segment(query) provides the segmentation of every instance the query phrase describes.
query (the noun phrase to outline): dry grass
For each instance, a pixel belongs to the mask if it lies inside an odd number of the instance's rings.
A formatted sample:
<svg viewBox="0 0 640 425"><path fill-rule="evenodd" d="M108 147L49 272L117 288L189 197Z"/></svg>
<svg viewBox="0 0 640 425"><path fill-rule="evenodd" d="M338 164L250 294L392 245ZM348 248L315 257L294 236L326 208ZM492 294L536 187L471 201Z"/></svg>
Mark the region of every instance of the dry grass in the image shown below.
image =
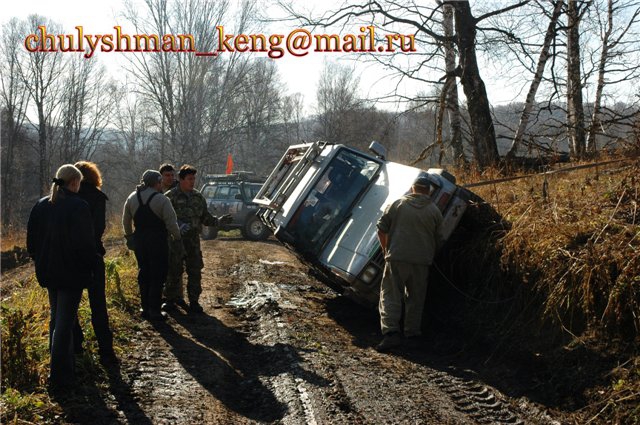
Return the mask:
<svg viewBox="0 0 640 425"><path fill-rule="evenodd" d="M11 226L4 229L4 226L1 230L0 239L0 243L1 251L7 251L13 249L15 246L20 247L26 247L26 238L24 229L19 229ZM26 228L26 222L25 225Z"/></svg>
<svg viewBox="0 0 640 425"><path fill-rule="evenodd" d="M491 202L511 225L510 230L500 241L502 269L511 276L520 276L529 290L543 300L543 318L553 320L567 330L578 332L583 325L612 334L640 336L640 215L638 208L640 179L638 162L608 170L590 169L548 176L541 176L503 184L499 187L486 187L476 192Z"/></svg>

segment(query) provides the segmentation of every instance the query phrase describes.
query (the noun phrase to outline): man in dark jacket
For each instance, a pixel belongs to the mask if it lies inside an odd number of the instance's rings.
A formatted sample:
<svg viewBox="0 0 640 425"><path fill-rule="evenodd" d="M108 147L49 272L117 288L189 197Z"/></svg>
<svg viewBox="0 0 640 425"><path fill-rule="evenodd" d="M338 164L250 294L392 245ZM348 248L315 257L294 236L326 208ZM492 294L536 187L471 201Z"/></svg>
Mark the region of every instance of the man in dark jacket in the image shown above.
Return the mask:
<svg viewBox="0 0 640 425"><path fill-rule="evenodd" d="M67 391L74 382L74 363L72 330L83 289L91 284L96 264L97 256L91 215L88 205L77 194L82 176L79 170L69 163L59 168L54 179L50 196L40 199L32 209L27 226L27 249L30 256L35 262L36 276L40 285L48 290L51 311L50 324L50 343L51 359L49 385L53 392Z"/></svg>
<svg viewBox="0 0 640 425"><path fill-rule="evenodd" d="M402 344L400 321L404 309L404 336L409 339L420 335L423 308L426 294L428 273L435 254L441 242L440 229L443 218L441 212L429 197L431 185L428 177L420 175L413 183L411 192L389 205L377 224L379 241L385 256L385 265L381 287L379 309L383 339L376 349L382 353Z"/></svg>
<svg viewBox="0 0 640 425"><path fill-rule="evenodd" d="M105 289L106 284L104 256L106 251L102 242L102 238L106 225L106 202L109 198L99 189L102 185L102 179L100 171L95 163L86 161L78 161L75 165L81 172L83 176L78 195L88 203L93 221L95 244L98 251L98 258L93 283L88 289L88 295L91 311L91 320L98 345L98 353L103 363L114 363L118 360L113 349L113 335L109 325ZM74 328L74 342L76 354L82 351L83 333L78 320Z"/></svg>

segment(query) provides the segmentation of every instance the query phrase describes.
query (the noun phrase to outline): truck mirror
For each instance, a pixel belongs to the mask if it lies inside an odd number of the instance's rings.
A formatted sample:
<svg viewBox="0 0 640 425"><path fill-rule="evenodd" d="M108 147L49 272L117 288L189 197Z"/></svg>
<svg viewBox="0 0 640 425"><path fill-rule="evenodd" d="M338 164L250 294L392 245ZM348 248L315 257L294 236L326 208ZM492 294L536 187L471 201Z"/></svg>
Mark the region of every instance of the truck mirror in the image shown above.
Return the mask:
<svg viewBox="0 0 640 425"><path fill-rule="evenodd" d="M369 150L375 154L378 157L383 160L386 158L386 149L383 145L373 140L369 146Z"/></svg>
<svg viewBox="0 0 640 425"><path fill-rule="evenodd" d="M241 193L237 193L234 197L234 199L238 200L242 200L243 198Z"/></svg>

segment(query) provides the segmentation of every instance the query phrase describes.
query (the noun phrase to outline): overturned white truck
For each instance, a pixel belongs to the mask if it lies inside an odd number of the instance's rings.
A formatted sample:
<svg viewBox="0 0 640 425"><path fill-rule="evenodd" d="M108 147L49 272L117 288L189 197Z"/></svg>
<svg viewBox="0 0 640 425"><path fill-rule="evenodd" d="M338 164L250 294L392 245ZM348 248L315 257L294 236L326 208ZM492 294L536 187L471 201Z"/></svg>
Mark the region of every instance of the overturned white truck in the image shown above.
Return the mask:
<svg viewBox="0 0 640 425"><path fill-rule="evenodd" d="M280 241L311 266L328 285L361 303L368 305L377 305L384 261L377 235L376 223L388 205L409 191L414 180L421 174L428 175L436 189L431 197L443 213L442 237L447 240L460 221L473 194L464 188L457 186L454 177L443 169L430 169L426 171L386 160L384 148L374 141L370 146L371 154L338 144L317 142L290 146L268 178L254 200L261 207L258 215Z"/></svg>

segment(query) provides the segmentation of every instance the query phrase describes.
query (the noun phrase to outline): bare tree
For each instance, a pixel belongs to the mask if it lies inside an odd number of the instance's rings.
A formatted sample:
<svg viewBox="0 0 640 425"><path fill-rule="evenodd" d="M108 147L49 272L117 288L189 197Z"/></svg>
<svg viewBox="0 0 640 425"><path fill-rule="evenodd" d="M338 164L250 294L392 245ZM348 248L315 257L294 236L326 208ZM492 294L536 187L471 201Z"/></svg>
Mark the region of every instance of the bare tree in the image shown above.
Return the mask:
<svg viewBox="0 0 640 425"><path fill-rule="evenodd" d="M0 42L0 50L2 54L0 58L0 109L1 147L2 157L1 172L2 190L1 194L2 204L1 214L3 227L8 226L12 221L14 206L10 193L15 194L14 187L14 176L17 170L16 164L16 151L24 137L24 126L28 101L28 93L18 73L18 54L23 37L20 22L15 18L3 25L2 38Z"/></svg>
<svg viewBox="0 0 640 425"><path fill-rule="evenodd" d="M567 119L569 146L570 152L572 157L580 159L584 156L586 147L584 109L582 90L580 40L580 23L582 15L589 4L581 2L580 0L568 0L567 9Z"/></svg>
<svg viewBox="0 0 640 425"><path fill-rule="evenodd" d="M274 131L282 116L281 95L282 88L280 84L276 66L272 60L264 58L253 61L249 69L245 74L242 80L238 106L239 118L244 128L244 139L239 145L242 158L251 170L267 171L265 161L270 164L271 160L276 162L280 155L280 150L282 146L274 147L275 142Z"/></svg>
<svg viewBox="0 0 640 425"><path fill-rule="evenodd" d="M282 118L284 125L284 134L287 145L295 144L301 141L303 132L302 125L303 118L304 96L300 93L295 93L295 94L283 97L282 104Z"/></svg>
<svg viewBox="0 0 640 425"><path fill-rule="evenodd" d="M450 3L443 4L443 27L445 39L444 43L445 55L445 66L447 79L452 80L448 85L448 89L445 93L446 97L446 107L449 120L449 125L451 129L450 143L453 149L454 159L456 163L463 163L465 160L462 140L460 112L458 102L458 93L457 84L455 84L456 54L453 41L454 31L453 21L454 9Z"/></svg>
<svg viewBox="0 0 640 425"><path fill-rule="evenodd" d="M98 146L107 127L114 109L115 92L115 83L110 81L106 77L104 67L95 60L88 60L79 54L71 57L67 64L67 71L63 85L62 97L59 112L59 118L55 121L60 123L60 128L55 129L58 137L54 137L54 146L57 150L61 162L74 162L81 158L90 159Z"/></svg>
<svg viewBox="0 0 640 425"><path fill-rule="evenodd" d="M211 168L216 161L220 161L226 144L231 141L238 128L235 117L234 100L241 90L240 80L248 68L250 55L225 52L217 57L198 57L192 53L165 53L157 52L130 56L129 70L139 83L137 92L157 113L153 121L160 136L160 148L163 158L177 162L190 162L199 167ZM216 45L216 33L211 23L224 22L231 13L228 1L193 0L184 5L177 1L145 0L145 9L141 12L130 4L124 15L140 33L161 34L190 34L194 37L197 50L203 52L213 52ZM239 5L234 28L236 33L247 32L254 18L256 6L245 0Z"/></svg>
<svg viewBox="0 0 640 425"><path fill-rule="evenodd" d="M444 1L438 5L419 4L408 1L368 1L354 5L347 5L318 17L306 16L297 12L291 4L282 4L286 11L305 25L329 27L339 24L343 25L363 22L375 26L383 31L408 29L414 33L417 49L425 57L409 70L403 69L399 64L391 65L391 59L384 63L404 78L413 78L426 83L443 84L436 79L425 78L422 71L428 66L443 72L441 48L444 42L451 40L455 42L459 56L458 64L454 73L461 83L466 96L472 134L471 143L474 149L475 159L480 167L496 164L499 159L494 128L485 86L481 77L475 50L477 33L481 22L491 17L520 7L528 3L528 0L490 11L478 17L473 16L469 1ZM449 5L454 10L455 34L451 37L442 34L441 12L442 5ZM383 56L373 53L369 57L376 61L384 62Z"/></svg>
<svg viewBox="0 0 640 425"><path fill-rule="evenodd" d="M598 21L598 25L601 41L601 48L597 71L597 79L590 122L586 144L586 151L592 155L597 150L596 137L603 123L601 119L603 94L607 75L615 73L623 75L619 78L614 77L610 78L609 84L628 80L634 77L638 78L639 65L637 61L637 52L640 48L637 44L638 33L633 30L640 19L640 4L634 1L606 0L606 11L601 11L599 7L594 7ZM623 57L634 54L636 60L628 64L623 63ZM628 18L624 19L621 15L628 13Z"/></svg>
<svg viewBox="0 0 640 425"><path fill-rule="evenodd" d="M58 107L60 102L61 82L66 66L66 61L62 53L41 51L27 52L23 50L17 63L17 72L27 90L35 108L37 122L31 124L37 129L38 135L37 153L39 166L38 171L39 184L41 196L47 191L49 186L50 162L50 153L48 149L51 141L52 116ZM59 25L43 17L36 15L31 15L23 24L22 29L23 37L30 33L35 33L39 25L45 25L50 33L62 33Z"/></svg>
<svg viewBox="0 0 640 425"><path fill-rule="evenodd" d="M348 143L351 139L350 128L348 121L351 117L349 113L359 108L361 104L358 97L359 80L351 68L332 62L325 62L317 87L317 101L318 125L314 132L317 137L326 141L340 143Z"/></svg>
<svg viewBox="0 0 640 425"><path fill-rule="evenodd" d="M564 2L563 0L557 0L549 23L537 64L536 70L528 92L526 98L521 115L519 124L514 136L511 146L507 154L507 158L514 158L521 143L525 133L530 117L532 110L535 105L535 100L537 92L543 77L546 64L550 56L550 48L556 34L556 29L558 20L561 14Z"/></svg>

